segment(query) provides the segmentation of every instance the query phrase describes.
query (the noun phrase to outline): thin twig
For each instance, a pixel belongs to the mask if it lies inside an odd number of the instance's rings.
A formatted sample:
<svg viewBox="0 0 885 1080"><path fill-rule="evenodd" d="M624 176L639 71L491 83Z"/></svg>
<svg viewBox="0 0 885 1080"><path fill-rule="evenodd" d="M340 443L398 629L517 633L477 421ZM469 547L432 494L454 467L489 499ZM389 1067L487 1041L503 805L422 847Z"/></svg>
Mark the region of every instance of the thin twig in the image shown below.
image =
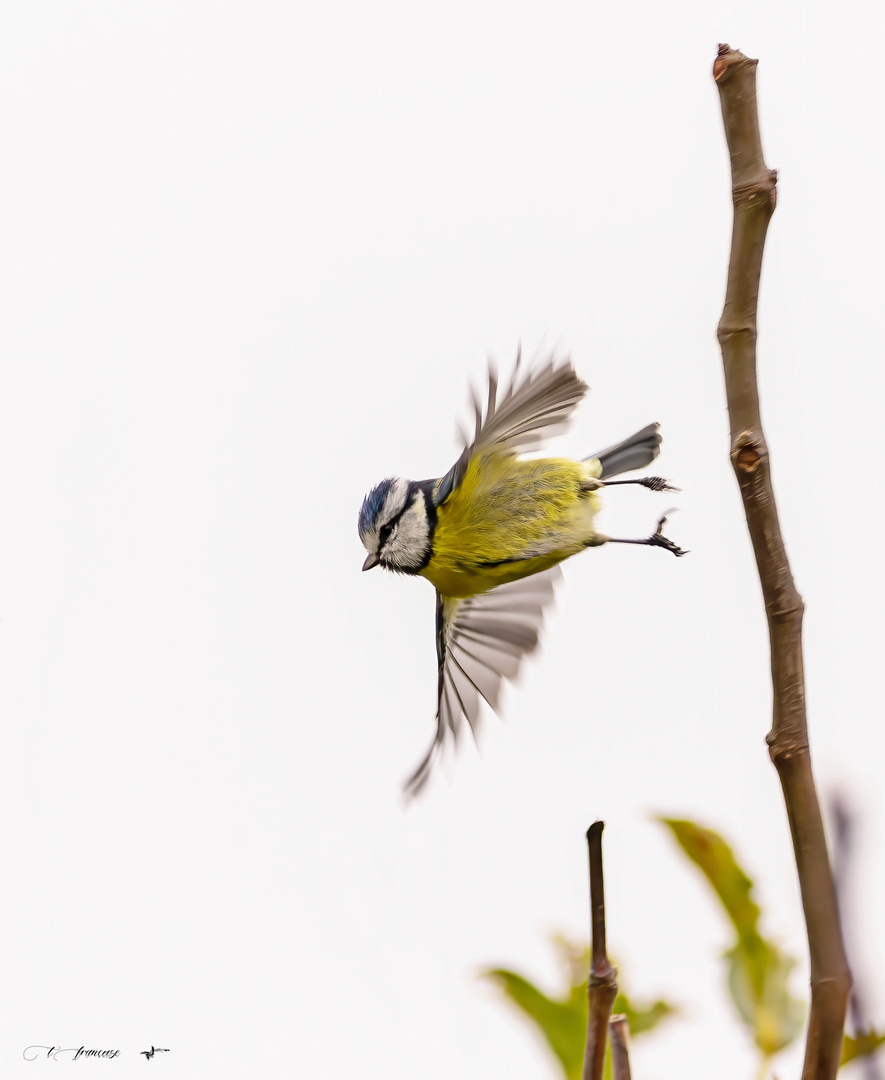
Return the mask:
<svg viewBox="0 0 885 1080"><path fill-rule="evenodd" d="M589 1009L582 1080L600 1080L603 1073L608 1023L614 1001L617 995L617 969L610 963L606 952L604 891L601 838L604 825L603 821L597 821L588 829L587 836L589 855L591 903L592 955L588 983Z"/></svg>
<svg viewBox="0 0 885 1080"><path fill-rule="evenodd" d="M611 1015L609 1022L609 1031L612 1060L612 1080L631 1080L631 1072L629 1058L629 1023L626 1014Z"/></svg>
<svg viewBox="0 0 885 1080"><path fill-rule="evenodd" d="M770 476L769 455L761 425L756 370L756 311L763 250L768 224L776 203L776 174L764 164L757 114L755 72L757 62L722 44L712 70L718 87L731 162L734 224L725 304L718 332L723 358L731 431L731 458L740 488L759 573L769 626L773 691L773 727L766 739L781 781L791 830L809 943L811 966L811 1005L802 1080L831 1080L837 1072L850 978L842 942L834 888L818 800L812 774L807 734L801 628L804 605L793 581L780 530Z"/></svg>

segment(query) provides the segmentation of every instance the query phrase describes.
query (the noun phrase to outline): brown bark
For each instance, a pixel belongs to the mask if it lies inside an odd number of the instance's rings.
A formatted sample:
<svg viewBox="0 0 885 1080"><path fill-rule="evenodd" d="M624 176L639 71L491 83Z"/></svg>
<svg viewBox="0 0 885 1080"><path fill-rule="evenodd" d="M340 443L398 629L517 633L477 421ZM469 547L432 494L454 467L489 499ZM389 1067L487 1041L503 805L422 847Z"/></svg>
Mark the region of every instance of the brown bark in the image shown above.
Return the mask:
<svg viewBox="0 0 885 1080"><path fill-rule="evenodd" d="M612 1059L612 1080L631 1080L631 1071L629 1059L629 1023L625 1014L618 1014L611 1017L609 1023L609 1031Z"/></svg>
<svg viewBox="0 0 885 1080"><path fill-rule="evenodd" d="M802 1080L832 1080L838 1069L846 1004L850 986L822 820L811 768L807 730L801 630L804 606L793 580L781 534L771 481L770 462L761 423L756 372L756 315L763 249L769 221L776 205L776 173L764 165L757 113L755 71L757 62L722 44L712 70L719 90L726 136L731 159L734 224L725 304L718 330L723 359L731 432L731 460L738 480L761 583L769 627L773 692L773 726L767 737L771 757L780 777L791 830L807 931L811 964L811 1005Z"/></svg>

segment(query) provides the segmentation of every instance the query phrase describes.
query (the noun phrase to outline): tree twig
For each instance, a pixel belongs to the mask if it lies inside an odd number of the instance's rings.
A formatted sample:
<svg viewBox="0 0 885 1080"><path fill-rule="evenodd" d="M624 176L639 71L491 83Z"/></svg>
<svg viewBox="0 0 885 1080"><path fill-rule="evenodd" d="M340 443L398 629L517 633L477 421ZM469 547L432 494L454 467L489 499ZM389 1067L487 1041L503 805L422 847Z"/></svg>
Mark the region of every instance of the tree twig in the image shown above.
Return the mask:
<svg viewBox="0 0 885 1080"><path fill-rule="evenodd" d="M756 311L763 250L768 224L776 203L776 174L764 164L757 114L755 72L757 62L721 44L712 71L718 87L731 162L734 223L725 305L717 332L722 352L731 429L731 458L740 488L759 573L769 626L773 691L773 726L766 740L781 781L791 830L807 930L811 964L811 1005L802 1080L831 1080L838 1070L843 1025L850 984L821 814L812 774L807 733L801 631L804 604L793 581L780 530L770 475L769 456L761 424L756 376Z"/></svg>
<svg viewBox="0 0 885 1080"><path fill-rule="evenodd" d="M601 838L604 825L603 821L595 821L587 831L589 856L591 905L592 953L588 984L589 1009L582 1080L600 1080L603 1072L608 1023L614 1001L617 995L617 969L610 963L606 952L604 891Z"/></svg>
<svg viewBox="0 0 885 1080"><path fill-rule="evenodd" d="M612 1080L631 1080L631 1072L629 1058L629 1023L626 1014L611 1015L609 1022L609 1030L612 1060Z"/></svg>

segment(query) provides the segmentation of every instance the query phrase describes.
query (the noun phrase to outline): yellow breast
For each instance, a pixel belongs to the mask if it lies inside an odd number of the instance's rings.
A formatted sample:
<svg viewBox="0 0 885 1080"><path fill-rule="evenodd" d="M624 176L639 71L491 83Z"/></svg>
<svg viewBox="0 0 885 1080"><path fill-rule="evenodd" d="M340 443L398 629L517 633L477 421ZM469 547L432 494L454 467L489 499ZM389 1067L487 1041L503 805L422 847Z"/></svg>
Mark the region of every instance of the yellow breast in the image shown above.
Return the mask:
<svg viewBox="0 0 885 1080"><path fill-rule="evenodd" d="M433 555L423 573L445 597L467 597L500 585L545 570L594 542L593 518L598 507L598 495L581 487L598 474L599 464L562 459L521 459L502 454L478 456L471 462L460 486L440 508L433 538Z"/></svg>

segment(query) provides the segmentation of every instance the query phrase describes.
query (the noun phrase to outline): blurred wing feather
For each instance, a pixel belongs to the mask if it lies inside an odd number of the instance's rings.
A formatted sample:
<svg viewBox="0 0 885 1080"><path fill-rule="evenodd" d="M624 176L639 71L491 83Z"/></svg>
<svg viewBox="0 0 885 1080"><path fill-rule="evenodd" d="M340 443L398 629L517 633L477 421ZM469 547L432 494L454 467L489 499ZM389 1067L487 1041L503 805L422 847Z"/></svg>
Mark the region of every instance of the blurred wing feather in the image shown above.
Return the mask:
<svg viewBox="0 0 885 1080"><path fill-rule="evenodd" d="M488 395L484 415L477 393L472 390L472 401L475 415L475 429L472 443L466 446L458 460L441 481L434 496L437 506L446 500L461 483L471 460L478 455L489 453L527 453L541 448L548 440L564 431L575 408L587 390L587 385L576 375L569 356L558 359L554 353L523 371L518 354L510 385L498 400L498 379L494 366L490 363Z"/></svg>
<svg viewBox="0 0 885 1080"><path fill-rule="evenodd" d="M465 720L475 735L480 719L482 698L496 711L503 680L516 678L523 658L537 648L545 610L552 600L555 586L562 573L557 566L548 570L464 600L455 600L437 595L436 624L438 671L438 690L437 731L427 754L405 785L406 796L414 796L425 786L437 755L448 739L456 743Z"/></svg>

